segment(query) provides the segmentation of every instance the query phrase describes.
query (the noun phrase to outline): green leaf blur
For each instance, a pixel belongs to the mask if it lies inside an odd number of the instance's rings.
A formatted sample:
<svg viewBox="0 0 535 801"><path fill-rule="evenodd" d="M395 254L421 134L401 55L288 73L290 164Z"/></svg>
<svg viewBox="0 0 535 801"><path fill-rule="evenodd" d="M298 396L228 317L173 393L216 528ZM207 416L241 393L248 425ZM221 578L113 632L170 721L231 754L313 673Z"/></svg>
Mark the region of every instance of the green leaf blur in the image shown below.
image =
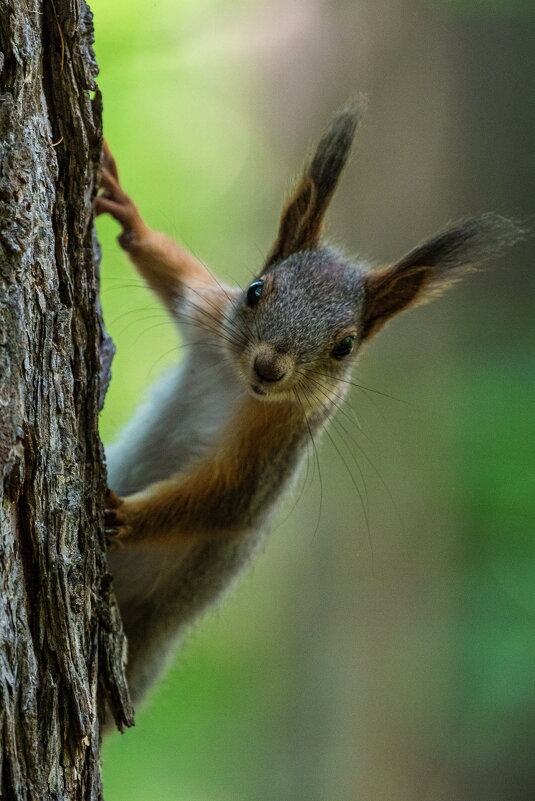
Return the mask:
<svg viewBox="0 0 535 801"><path fill-rule="evenodd" d="M351 400L321 444L321 479L313 458L260 559L218 610L199 623L177 661L137 715L136 729L107 738L102 752L107 801L524 801L535 796L532 748L535 732L534 630L535 410L535 275L528 243L438 302L397 319L366 351ZM488 209L524 218L533 213L534 48L535 20L523 0L402 0L398 3L215 0L93 0L106 138L118 162L123 183L150 225L181 240L225 280L245 284L258 269L275 233L280 202L307 149L335 108L362 89L370 93L370 113L326 226L352 253L374 254L379 263L395 258L450 219ZM180 355L180 345L164 312L144 288L115 241L118 226L110 219L97 221L102 250L102 296L106 322L118 348L101 428L105 443L113 440L152 382Z"/></svg>

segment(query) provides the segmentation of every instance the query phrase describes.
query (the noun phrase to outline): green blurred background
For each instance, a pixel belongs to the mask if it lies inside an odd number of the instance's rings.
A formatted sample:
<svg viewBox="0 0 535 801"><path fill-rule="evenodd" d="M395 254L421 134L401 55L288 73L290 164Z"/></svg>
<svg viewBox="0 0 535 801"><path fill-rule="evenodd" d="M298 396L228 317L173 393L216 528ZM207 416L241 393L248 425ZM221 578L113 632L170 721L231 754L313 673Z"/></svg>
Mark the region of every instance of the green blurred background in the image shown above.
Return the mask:
<svg viewBox="0 0 535 801"><path fill-rule="evenodd" d="M535 279L529 242L434 304L398 319L366 350L357 380L385 395L358 389L321 445L321 479L310 470L299 501L283 510L265 552L222 607L202 621L175 665L138 714L136 729L109 738L104 747L104 776L107 801L526 801L535 798L535 643L534 543L535 493ZM306 150L338 106L361 90L370 93L369 113L353 159L330 213L328 231L350 251L381 262L395 258L450 219L488 209L524 218L534 211L535 13L532 1L316 0L93 0L106 136L119 163L124 184L151 225L178 237L227 280L244 283L258 267L274 235L281 199ZM97 223L103 250L103 300L107 323L118 349L101 429L106 442L112 441L152 381L180 355L173 331L115 243L116 224L104 218Z"/></svg>

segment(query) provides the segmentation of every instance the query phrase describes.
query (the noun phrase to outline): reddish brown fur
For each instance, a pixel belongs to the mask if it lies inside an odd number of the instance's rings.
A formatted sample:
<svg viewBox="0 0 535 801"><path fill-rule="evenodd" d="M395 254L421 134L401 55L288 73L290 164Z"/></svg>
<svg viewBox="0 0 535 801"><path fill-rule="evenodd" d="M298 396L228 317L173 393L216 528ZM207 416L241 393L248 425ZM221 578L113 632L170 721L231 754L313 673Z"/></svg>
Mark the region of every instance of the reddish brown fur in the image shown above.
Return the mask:
<svg viewBox="0 0 535 801"><path fill-rule="evenodd" d="M122 224L123 231L119 239L121 246L127 251L150 288L158 295L168 309L173 311L184 285L196 292L210 289L221 290L220 285L204 265L185 249L163 234L152 230L144 222L137 208L128 195L121 188L116 163L106 143L104 144L101 183L104 190L95 200L95 214L110 213Z"/></svg>
<svg viewBox="0 0 535 801"><path fill-rule="evenodd" d="M138 494L126 499L115 516L115 524L119 523L115 545L127 540L130 545L174 544L176 540L192 537L199 540L206 538L236 536L244 532L241 527L236 528L230 520L222 520L213 516L213 511L224 507L227 497L240 492L243 481L260 466L272 461L272 454L279 452L293 436L303 414L294 404L281 402L266 404L251 397L239 409L226 430L220 443L216 443L214 452L193 466L189 472L179 474L151 486L150 495Z"/></svg>
<svg viewBox="0 0 535 801"><path fill-rule="evenodd" d="M262 541L271 513L296 472L310 439L332 416L346 393L357 348L404 308L427 302L461 277L469 266L482 262L519 237L518 226L491 213L455 223L417 246L396 264L370 272L320 241L324 215L349 154L353 137L363 111L361 102L337 114L318 144L282 214L277 239L265 266L265 273L245 291L223 287L196 258L164 236L149 229L120 185L116 164L106 148L102 176L103 194L96 199L96 213L110 212L124 228L119 240L145 279L167 307L174 321L202 340L189 349L185 359L156 390L149 404L142 406L116 444L107 453L111 479L127 500L108 495L105 527L112 547L126 546L124 553L110 554L110 566L129 644L128 675L134 699L139 699L158 674L175 638L222 594Z"/></svg>
<svg viewBox="0 0 535 801"><path fill-rule="evenodd" d="M339 395L335 389L326 387L327 404L305 398L303 405L278 400L269 404L250 396L239 408L208 456L192 464L188 472L179 473L127 498L123 504L109 503L107 522L118 530L115 542L168 544L188 538L198 539L234 537L252 529L261 502L265 511L271 503L260 485L267 475L272 477L273 492L281 490L279 476L295 456L291 443L308 424L307 415L318 421L329 416ZM359 289L365 302L356 330L362 342L377 332L392 316L409 307L424 303L450 286L467 267L515 234L512 223L491 214L452 226L421 245L396 264L368 273ZM106 147L102 175L103 194L96 199L96 213L109 212L124 226L119 239L148 283L172 312L177 312L177 302L191 291L193 315L207 313L203 324L221 337L221 323L234 291L221 286L201 262L164 235L148 229L135 206L121 188L115 161ZM277 240L267 261L267 268L295 253L319 247L324 214L346 160L359 113L347 111L335 119L282 212ZM265 358L270 369L279 366L283 374L293 363L288 355L278 356L267 346L257 352L259 359ZM268 269L264 291L268 297L272 284Z"/></svg>
<svg viewBox="0 0 535 801"><path fill-rule="evenodd" d="M418 267L400 273L395 264L381 269L376 270L369 275L366 283L368 300L364 315L363 339L369 338L379 331L382 326L394 315L399 312L422 302L422 291L434 272L434 268Z"/></svg>

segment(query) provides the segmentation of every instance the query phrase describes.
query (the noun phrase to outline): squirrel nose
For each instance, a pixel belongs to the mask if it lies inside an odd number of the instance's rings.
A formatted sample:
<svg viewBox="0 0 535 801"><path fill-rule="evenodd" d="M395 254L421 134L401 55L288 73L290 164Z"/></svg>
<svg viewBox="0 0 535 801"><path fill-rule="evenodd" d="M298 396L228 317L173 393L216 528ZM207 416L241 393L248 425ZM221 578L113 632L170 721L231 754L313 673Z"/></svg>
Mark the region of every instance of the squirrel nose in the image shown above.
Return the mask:
<svg viewBox="0 0 535 801"><path fill-rule="evenodd" d="M260 354L256 356L254 363L254 369L257 375L262 381L275 382L282 380L286 374L286 369L276 357L265 354Z"/></svg>

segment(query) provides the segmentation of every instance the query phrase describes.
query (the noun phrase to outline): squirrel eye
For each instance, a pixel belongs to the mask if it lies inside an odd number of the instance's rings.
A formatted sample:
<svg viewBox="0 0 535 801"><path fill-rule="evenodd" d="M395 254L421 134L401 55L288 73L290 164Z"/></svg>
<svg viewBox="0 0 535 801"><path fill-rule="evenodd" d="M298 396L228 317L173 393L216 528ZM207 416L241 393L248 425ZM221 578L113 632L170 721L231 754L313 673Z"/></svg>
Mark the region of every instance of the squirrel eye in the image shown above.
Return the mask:
<svg viewBox="0 0 535 801"><path fill-rule="evenodd" d="M348 355L352 350L353 346L354 338L353 336L346 336L334 347L331 353L332 357L339 360L343 358Z"/></svg>
<svg viewBox="0 0 535 801"><path fill-rule="evenodd" d="M246 297L247 305L252 308L256 306L262 294L264 283L264 281L260 280L254 282L248 287Z"/></svg>

